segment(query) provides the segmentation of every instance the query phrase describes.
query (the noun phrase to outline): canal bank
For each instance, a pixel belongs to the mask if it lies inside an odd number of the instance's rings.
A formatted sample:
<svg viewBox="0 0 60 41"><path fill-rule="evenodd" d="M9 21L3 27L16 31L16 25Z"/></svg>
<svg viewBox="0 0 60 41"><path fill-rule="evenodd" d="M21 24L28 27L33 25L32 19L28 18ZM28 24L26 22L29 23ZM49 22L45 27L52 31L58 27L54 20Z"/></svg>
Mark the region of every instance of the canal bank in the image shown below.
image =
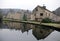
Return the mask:
<svg viewBox="0 0 60 41"><path fill-rule="evenodd" d="M29 21L25 21L13 20L2 20L4 21L15 22L23 23L32 24L45 26L56 29L60 30L60 24L54 23L41 23L40 25L40 22Z"/></svg>
<svg viewBox="0 0 60 41"><path fill-rule="evenodd" d="M60 31L60 24L54 23L41 23L40 25L40 22L36 22L28 21L22 21L20 22L25 23L37 25L45 26L51 28L56 29Z"/></svg>

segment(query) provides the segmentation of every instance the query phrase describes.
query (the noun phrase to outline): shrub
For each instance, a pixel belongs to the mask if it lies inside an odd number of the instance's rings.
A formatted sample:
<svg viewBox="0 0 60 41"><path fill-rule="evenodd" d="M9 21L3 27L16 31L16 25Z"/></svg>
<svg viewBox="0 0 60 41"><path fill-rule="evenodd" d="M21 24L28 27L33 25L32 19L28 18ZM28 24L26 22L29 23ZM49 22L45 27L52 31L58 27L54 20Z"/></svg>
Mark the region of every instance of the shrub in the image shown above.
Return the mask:
<svg viewBox="0 0 60 41"><path fill-rule="evenodd" d="M27 21L27 17L24 13L23 20L23 21Z"/></svg>
<svg viewBox="0 0 60 41"><path fill-rule="evenodd" d="M42 20L42 22L47 23L51 23L52 22L51 19L47 18L46 18Z"/></svg>

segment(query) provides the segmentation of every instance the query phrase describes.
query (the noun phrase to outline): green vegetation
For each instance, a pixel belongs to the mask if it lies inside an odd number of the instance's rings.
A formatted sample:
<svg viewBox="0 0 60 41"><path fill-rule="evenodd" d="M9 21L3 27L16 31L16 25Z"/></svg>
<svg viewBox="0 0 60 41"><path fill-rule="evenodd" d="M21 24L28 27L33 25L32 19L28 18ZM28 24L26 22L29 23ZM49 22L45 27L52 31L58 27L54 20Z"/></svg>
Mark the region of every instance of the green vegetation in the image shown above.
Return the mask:
<svg viewBox="0 0 60 41"><path fill-rule="evenodd" d="M23 21L27 21L27 17L24 13L23 20Z"/></svg>
<svg viewBox="0 0 60 41"><path fill-rule="evenodd" d="M0 21L2 21L3 15L2 17L2 13L0 13Z"/></svg>
<svg viewBox="0 0 60 41"><path fill-rule="evenodd" d="M51 19L47 18L46 18L41 21L44 23L51 23L52 22Z"/></svg>

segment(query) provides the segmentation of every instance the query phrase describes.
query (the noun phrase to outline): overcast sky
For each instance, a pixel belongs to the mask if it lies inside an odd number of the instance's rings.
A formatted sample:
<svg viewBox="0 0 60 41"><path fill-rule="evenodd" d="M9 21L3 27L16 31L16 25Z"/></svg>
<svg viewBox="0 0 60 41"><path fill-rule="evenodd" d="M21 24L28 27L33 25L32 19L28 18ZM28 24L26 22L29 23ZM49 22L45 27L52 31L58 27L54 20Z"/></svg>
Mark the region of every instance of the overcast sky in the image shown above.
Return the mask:
<svg viewBox="0 0 60 41"><path fill-rule="evenodd" d="M27 9L32 10L38 5L43 6L44 3L46 7L46 8L50 10L51 11L55 10L56 8L60 7L60 0L0 0L0 8L14 8L23 9Z"/></svg>

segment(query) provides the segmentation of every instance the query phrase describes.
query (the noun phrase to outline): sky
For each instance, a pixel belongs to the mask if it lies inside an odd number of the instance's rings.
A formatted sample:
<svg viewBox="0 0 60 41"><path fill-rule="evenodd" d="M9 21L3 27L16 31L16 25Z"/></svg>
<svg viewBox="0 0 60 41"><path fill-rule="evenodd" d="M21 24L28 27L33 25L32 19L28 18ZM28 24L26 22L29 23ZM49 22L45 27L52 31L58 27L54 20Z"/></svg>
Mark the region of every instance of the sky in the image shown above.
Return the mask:
<svg viewBox="0 0 60 41"><path fill-rule="evenodd" d="M27 9L25 10L29 9L27 10L32 10L38 5L43 6L43 3L45 5L47 9L51 11L56 10L59 6L60 8L60 0L0 0L0 8L5 9L9 8L16 9Z"/></svg>

